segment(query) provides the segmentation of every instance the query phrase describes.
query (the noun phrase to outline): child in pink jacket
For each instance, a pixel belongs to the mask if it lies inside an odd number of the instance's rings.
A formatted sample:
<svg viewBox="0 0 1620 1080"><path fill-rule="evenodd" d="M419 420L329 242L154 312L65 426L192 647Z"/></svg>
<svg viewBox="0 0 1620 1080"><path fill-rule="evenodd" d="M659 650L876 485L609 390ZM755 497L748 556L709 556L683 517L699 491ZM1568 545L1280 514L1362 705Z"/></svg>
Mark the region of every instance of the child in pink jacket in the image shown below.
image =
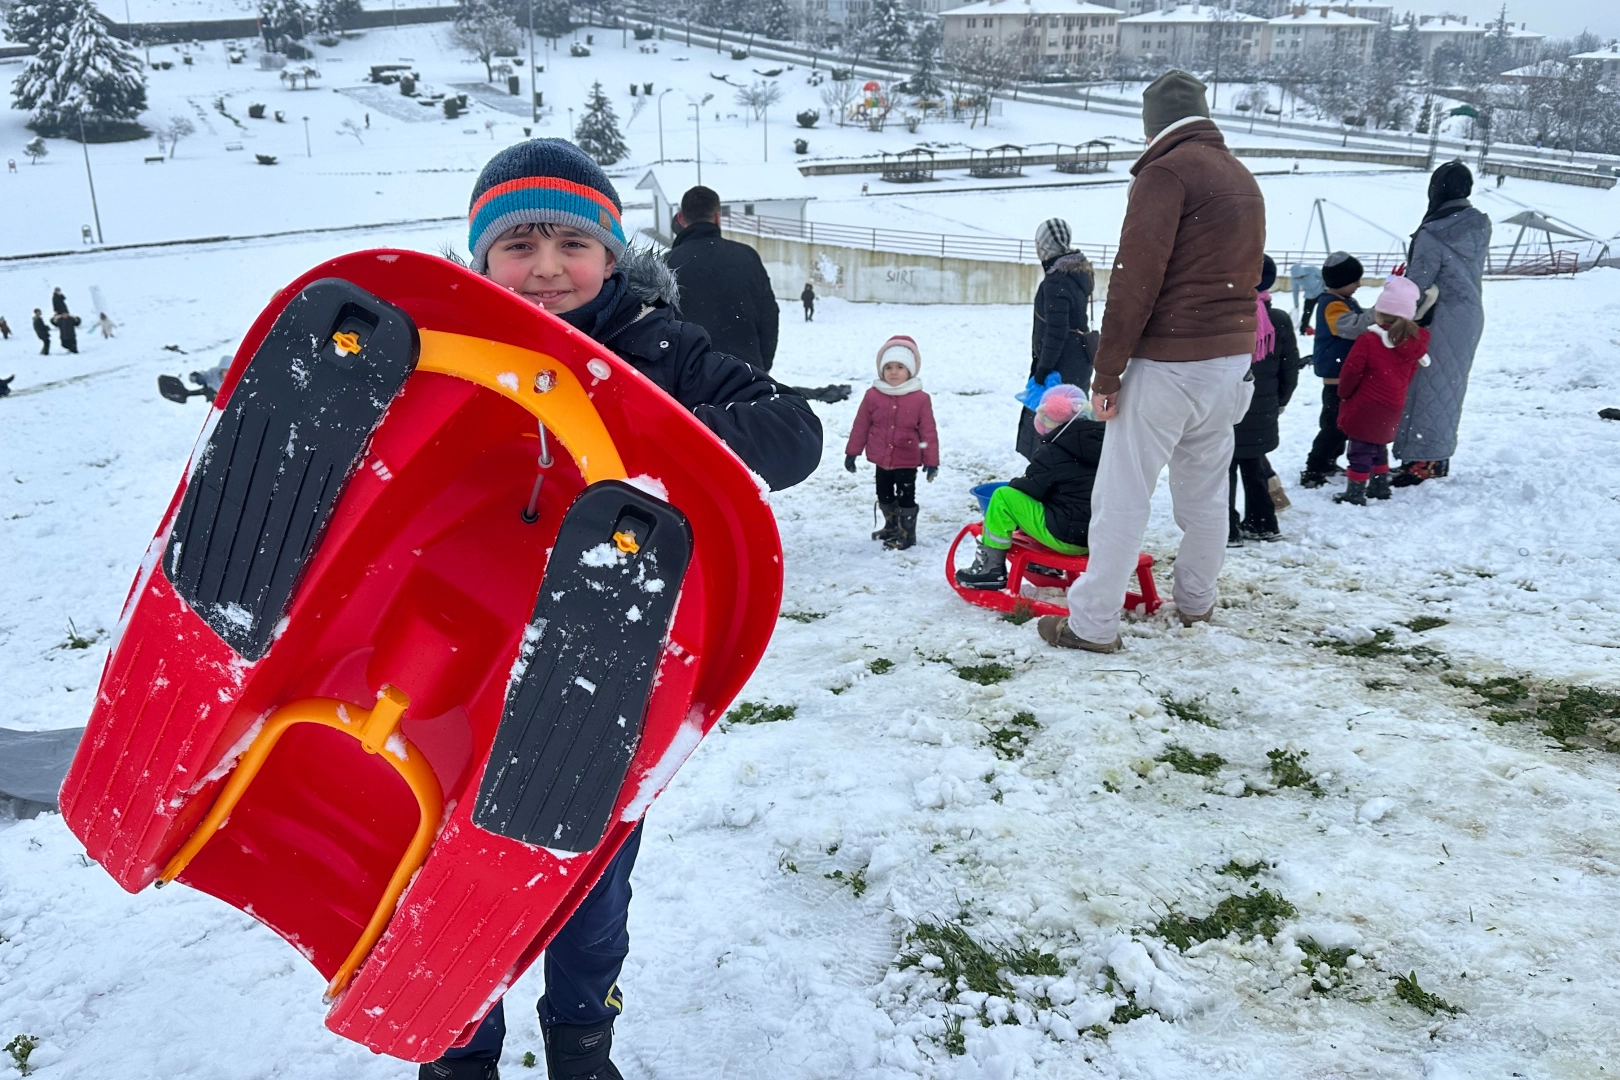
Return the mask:
<svg viewBox="0 0 1620 1080"><path fill-rule="evenodd" d="M884 517L884 526L872 535L891 549L904 550L915 545L918 508L915 498L918 467L923 467L930 483L937 474L939 463L936 429L929 395L922 390L919 374L921 360L916 342L908 336L896 335L884 343L877 354L878 377L861 402L846 448L845 468L855 473L857 455L862 452L877 468L877 500Z"/></svg>

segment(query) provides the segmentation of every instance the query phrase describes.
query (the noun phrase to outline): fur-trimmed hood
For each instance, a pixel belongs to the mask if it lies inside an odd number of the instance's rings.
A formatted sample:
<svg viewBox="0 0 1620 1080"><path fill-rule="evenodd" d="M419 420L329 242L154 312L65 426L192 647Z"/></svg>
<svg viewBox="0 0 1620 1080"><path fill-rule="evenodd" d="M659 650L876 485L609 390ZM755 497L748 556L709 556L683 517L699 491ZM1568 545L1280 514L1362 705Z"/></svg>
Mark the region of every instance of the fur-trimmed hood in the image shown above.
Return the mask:
<svg viewBox="0 0 1620 1080"><path fill-rule="evenodd" d="M628 248L624 256L618 263L618 268L623 270L630 293L644 304L662 303L671 307L678 307L679 285L674 272L665 261L664 255L658 248L644 244L636 244Z"/></svg>

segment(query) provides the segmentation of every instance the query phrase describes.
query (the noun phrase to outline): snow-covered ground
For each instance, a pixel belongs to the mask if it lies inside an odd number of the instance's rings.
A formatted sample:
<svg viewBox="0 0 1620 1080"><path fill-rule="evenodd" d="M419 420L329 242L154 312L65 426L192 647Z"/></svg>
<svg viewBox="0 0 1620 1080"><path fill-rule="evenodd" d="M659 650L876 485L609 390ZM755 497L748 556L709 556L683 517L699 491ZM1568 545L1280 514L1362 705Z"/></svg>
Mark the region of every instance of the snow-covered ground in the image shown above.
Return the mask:
<svg viewBox="0 0 1620 1080"><path fill-rule="evenodd" d="M865 381L876 345L893 332L918 338L939 419L945 467L923 489L919 547L897 555L870 542L871 475L836 468L856 401L823 408L827 465L801 487L773 497L787 554L786 616L743 700L796 707L790 720L717 729L653 810L639 868L618 1057L629 1078L1152 1077L1598 1077L1615 1061L1620 985L1611 950L1620 770L1612 753L1562 750L1528 723L1493 724L1462 682L1508 675L1616 688L1619 428L1594 414L1620 401L1620 271L1597 271L1573 280L1488 283L1488 320L1453 476L1362 510L1295 488L1284 542L1230 553L1216 624L1183 631L1167 613L1127 624L1124 653L1097 658L1046 649L1033 631L961 602L942 581L945 546L975 511L967 487L1009 473L1028 312L1022 307L920 308L826 302L812 325L787 314L777 370L797 382ZM203 409L159 400L154 375L203 367L228 350L273 290L326 255L366 245L435 248L460 231L453 225L0 265L0 295L44 297L58 283L78 307L96 287L122 328L111 342L86 334L80 356L37 357L26 328L0 347L0 374L18 373L0 441L0 727L49 728L83 723L124 590L195 436ZM293 950L245 915L184 888L125 896L82 853L56 815L0 826L0 1036L35 1035L38 1078L406 1078L415 1070L335 1038L321 1027L320 978ZM1290 903L1272 939L1217 940L1179 952L1152 929L1172 910L1193 918L1257 887ZM949 1003L933 968L956 957L906 935L928 924L960 929L981 946L1042 952ZM1306 375L1273 459L1291 483L1313 430L1317 382ZM539 990L533 975L515 988L506 1075L540 1045L526 1007ZM1165 584L1176 535L1161 493L1147 540ZM1428 1014L1396 997L1394 977L1408 974L1461 1012ZM1270 752L1296 753L1322 793L1277 785ZM1223 759L1208 778L1155 762L1173 746ZM1342 952L1311 981L1301 945ZM1196 704L1213 726L1174 717L1164 702ZM68 649L69 622L94 645Z"/></svg>

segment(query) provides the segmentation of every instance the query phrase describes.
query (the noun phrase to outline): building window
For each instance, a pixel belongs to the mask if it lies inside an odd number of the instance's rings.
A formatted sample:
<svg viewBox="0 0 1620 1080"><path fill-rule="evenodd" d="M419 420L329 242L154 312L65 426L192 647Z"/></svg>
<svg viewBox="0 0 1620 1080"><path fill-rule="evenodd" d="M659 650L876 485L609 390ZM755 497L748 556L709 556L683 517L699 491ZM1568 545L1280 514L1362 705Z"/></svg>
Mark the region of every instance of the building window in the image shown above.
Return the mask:
<svg viewBox="0 0 1620 1080"><path fill-rule="evenodd" d="M976 28L976 19L971 17L967 21L967 28L972 29Z"/></svg>

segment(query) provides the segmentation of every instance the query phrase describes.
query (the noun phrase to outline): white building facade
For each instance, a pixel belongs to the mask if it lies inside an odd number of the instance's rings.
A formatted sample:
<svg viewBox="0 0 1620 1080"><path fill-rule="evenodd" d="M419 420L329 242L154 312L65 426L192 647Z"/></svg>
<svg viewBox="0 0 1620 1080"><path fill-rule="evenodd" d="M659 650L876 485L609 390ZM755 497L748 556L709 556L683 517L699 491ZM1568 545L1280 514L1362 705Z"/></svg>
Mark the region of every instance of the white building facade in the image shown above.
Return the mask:
<svg viewBox="0 0 1620 1080"><path fill-rule="evenodd" d="M1111 55L1117 50L1119 11L1083 0L981 0L943 11L940 16L945 49L977 39L1028 51L1037 67L1058 71L1076 64L1085 58L1100 59Z"/></svg>
<svg viewBox="0 0 1620 1080"><path fill-rule="evenodd" d="M1324 6L1311 8L1296 7L1289 14L1267 21L1261 59L1274 60L1306 55L1314 51L1328 51L1351 55L1357 63L1369 63L1372 58L1376 32L1382 28L1378 22Z"/></svg>
<svg viewBox="0 0 1620 1080"><path fill-rule="evenodd" d="M1263 42L1267 20L1211 5L1193 4L1119 19L1119 52L1123 57L1148 63L1156 62L1194 64L1214 54L1217 41L1222 43L1223 55L1257 62L1263 59Z"/></svg>

